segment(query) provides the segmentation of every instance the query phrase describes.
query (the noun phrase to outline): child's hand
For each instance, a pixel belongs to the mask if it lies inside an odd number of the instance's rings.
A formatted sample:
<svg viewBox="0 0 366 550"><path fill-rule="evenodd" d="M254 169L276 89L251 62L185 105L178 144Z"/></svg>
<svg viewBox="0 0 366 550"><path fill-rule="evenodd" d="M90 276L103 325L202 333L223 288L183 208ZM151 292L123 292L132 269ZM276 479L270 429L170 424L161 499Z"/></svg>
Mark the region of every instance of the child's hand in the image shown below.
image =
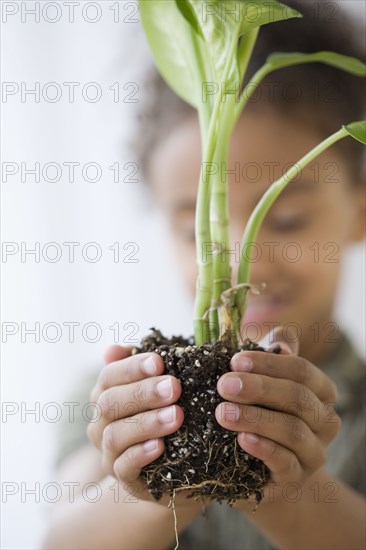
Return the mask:
<svg viewBox="0 0 366 550"><path fill-rule="evenodd" d="M227 401L219 405L216 410L216 419L223 427L238 432L237 440L242 449L263 461L271 472L271 480L276 483L284 484L293 482L301 484L326 461L326 446L334 439L340 428L340 420L334 410L333 405L336 399L336 386L322 371L306 360L293 354L294 350L280 336L275 341L281 345L282 351L280 355L265 352L247 351L236 354L231 361L232 373L225 374L219 379L217 387L220 394Z"/></svg>
<svg viewBox="0 0 366 550"><path fill-rule="evenodd" d="M115 476L131 494L145 500L154 500L140 477L141 468L160 456L164 448L162 437L176 431L181 426L184 417L183 410L178 406L173 404L179 398L181 391L180 381L171 376L160 376L164 370L163 359L156 353L147 353L131 356L131 349L114 346L107 351L105 358L107 365L102 369L98 381L91 394L91 401L97 403L97 418L88 425L88 436L91 441L102 453L102 465L106 473Z"/></svg>

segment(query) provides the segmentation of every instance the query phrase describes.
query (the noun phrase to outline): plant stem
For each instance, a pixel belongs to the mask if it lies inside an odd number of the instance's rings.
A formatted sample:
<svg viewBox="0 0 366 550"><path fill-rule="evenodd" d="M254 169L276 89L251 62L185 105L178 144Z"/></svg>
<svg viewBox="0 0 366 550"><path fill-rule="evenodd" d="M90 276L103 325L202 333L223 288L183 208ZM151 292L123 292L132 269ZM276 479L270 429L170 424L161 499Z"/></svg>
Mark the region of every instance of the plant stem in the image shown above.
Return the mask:
<svg viewBox="0 0 366 550"><path fill-rule="evenodd" d="M212 67L207 67L207 63L206 61L207 55L203 57L202 52L203 45L198 43L199 37L192 31L192 41L196 59L195 70L196 68L197 81L202 82L206 80L208 71ZM202 102L200 104L197 97L197 104L199 104L198 112L200 124L200 133L202 145L202 150L205 150L209 128L212 109L212 105L208 102ZM201 90L200 98L202 99L202 92Z"/></svg>
<svg viewBox="0 0 366 550"><path fill-rule="evenodd" d="M206 342L209 332L209 325L208 320L205 316L208 310L212 293L212 259L209 255L206 262L203 262L203 256L205 243L209 243L211 239L210 232L209 212L210 192L210 181L204 179L203 168L202 164L197 197L195 230L196 238L196 254L198 270L199 274L197 280L195 305L194 306L194 329L195 341L199 344ZM209 100L208 102L201 101L199 104L198 113L200 126L201 144L201 149L203 152L209 149L210 131L213 108ZM207 73L208 69L206 60L202 58L201 52L202 44L200 48L198 42L199 38L192 32L192 39L197 61L196 66L197 74L199 81L203 83L207 80Z"/></svg>
<svg viewBox="0 0 366 550"><path fill-rule="evenodd" d="M218 315L218 309L220 302L221 294L231 286L231 271L229 254L228 250L230 241L228 197L228 185L226 173L226 169L230 138L230 132L227 124L225 124L225 114L227 103L224 108L222 108L219 115L221 122L219 132L219 136L215 153L215 161L213 164L212 188L210 208L211 240L215 249L213 256L213 291L210 310L210 323L211 337L212 341L222 337L224 328L220 325L220 321ZM231 106L231 100L227 104Z"/></svg>
<svg viewBox="0 0 366 550"><path fill-rule="evenodd" d="M227 166L230 139L235 123L235 117L236 111L234 107L237 97L232 94L224 96L223 85L215 104L211 119L209 134L202 167L200 182L200 187L197 200L196 223L196 238L197 260L199 271L194 312L195 341L197 345L209 341L226 338L235 345L238 326L238 313L236 308L226 309L225 319L221 318L218 313L222 293L231 287L231 271L229 250L230 242L228 194L228 181L225 170L225 178L222 177L222 169ZM243 38L239 49L240 77L244 78L248 63L258 35L259 29L255 29ZM234 35L228 54L222 85L227 83L230 68L237 50L238 38ZM207 202L210 195L210 214L209 219L210 227L204 229L207 219ZM204 168L209 166L213 170L206 174ZM207 254L203 264L203 254L204 250ZM210 239L204 239L210 233ZM211 291L211 300L207 300ZM211 277L212 283L208 283Z"/></svg>
<svg viewBox="0 0 366 550"><path fill-rule="evenodd" d="M205 168L215 162L215 154L218 142L220 116L223 100L223 86L216 100L210 121L207 141L205 141L206 146L203 151L203 159L198 190L195 223L196 245L196 254L198 269L198 274L194 312L194 335L196 345L200 345L211 340L210 334L209 313L213 291L213 277L212 242L210 224L210 201L212 186L212 174L207 174ZM234 35L229 50L225 68L223 82L227 82L237 44L238 38Z"/></svg>
<svg viewBox="0 0 366 550"><path fill-rule="evenodd" d="M271 71L270 65L263 65L254 75L245 87L242 93L236 109L235 115L233 123L236 124L243 110L249 101L250 98L256 90L262 81Z"/></svg>
<svg viewBox="0 0 366 550"><path fill-rule="evenodd" d="M365 65L359 61L345 56L339 55L335 61L334 57L329 59L329 55L333 52L320 51L312 54L306 53L291 54L287 58L280 61L272 61L270 57L265 64L256 72L245 87L241 95L240 100L235 113L235 124L239 118L241 113L251 97L265 77L269 74L277 70L293 66L311 63L323 63L347 70L352 74L359 76L365 76L366 72ZM347 67L346 58L348 63L353 62L352 66ZM338 60L339 65L335 62Z"/></svg>
<svg viewBox="0 0 366 550"><path fill-rule="evenodd" d="M238 59L240 67L240 72L242 79L241 83L243 82L250 59L261 27L258 27L253 29L253 30L242 36L241 41L238 48ZM240 111L243 110L239 107Z"/></svg>
<svg viewBox="0 0 366 550"><path fill-rule="evenodd" d="M237 308L222 307L222 294L232 286L231 276L229 215L229 183L227 171L229 148L231 135L234 127L235 103L239 101L239 97L233 94L225 97L225 103L219 114L220 129L219 138L215 155L215 163L217 171L214 175L210 213L210 218L212 233L212 239L217 248L217 252L213 258L213 294L210 311L210 325L212 332L212 339L220 338L235 347L237 341L236 334L238 329ZM244 79L248 64L258 36L259 27L242 37L238 48L237 59L240 67L239 71L240 81Z"/></svg>
<svg viewBox="0 0 366 550"><path fill-rule="evenodd" d="M255 243L264 218L276 199L294 177L298 175L300 171L330 146L348 135L346 129L341 129L323 141L308 153L293 166L278 180L272 183L268 190L264 194L258 203L251 215L245 229L242 241L240 262L237 280L237 284L250 283L250 277L252 254L251 249L248 245ZM236 301L239 311L241 320L245 312L245 291L242 290L237 293Z"/></svg>

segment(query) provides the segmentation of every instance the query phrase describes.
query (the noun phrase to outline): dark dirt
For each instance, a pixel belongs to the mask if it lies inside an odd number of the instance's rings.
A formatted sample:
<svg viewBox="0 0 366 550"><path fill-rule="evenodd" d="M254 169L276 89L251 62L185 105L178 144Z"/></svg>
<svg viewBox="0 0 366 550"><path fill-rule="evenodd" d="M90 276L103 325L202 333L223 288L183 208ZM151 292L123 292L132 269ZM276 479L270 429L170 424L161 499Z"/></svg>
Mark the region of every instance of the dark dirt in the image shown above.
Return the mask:
<svg viewBox="0 0 366 550"><path fill-rule="evenodd" d="M187 490L187 496L202 500L211 499L230 504L254 495L258 504L263 496L263 487L269 478L269 471L263 462L244 452L237 443L235 433L220 426L215 418L215 408L223 400L216 390L217 381L224 373L230 371L230 359L237 351L252 349L259 351L267 351L249 340L236 350L228 349L221 341L196 347L193 343L193 339L188 340L181 337L165 338L158 330L152 329L152 334L144 338L137 352L157 352L165 362L165 372L178 378L182 386L182 393L177 403L183 408L185 415L184 423L178 431L165 437L165 450L163 455L142 470L142 474L152 495L158 500L165 494L173 497L178 491ZM273 352L279 353L280 347Z"/></svg>

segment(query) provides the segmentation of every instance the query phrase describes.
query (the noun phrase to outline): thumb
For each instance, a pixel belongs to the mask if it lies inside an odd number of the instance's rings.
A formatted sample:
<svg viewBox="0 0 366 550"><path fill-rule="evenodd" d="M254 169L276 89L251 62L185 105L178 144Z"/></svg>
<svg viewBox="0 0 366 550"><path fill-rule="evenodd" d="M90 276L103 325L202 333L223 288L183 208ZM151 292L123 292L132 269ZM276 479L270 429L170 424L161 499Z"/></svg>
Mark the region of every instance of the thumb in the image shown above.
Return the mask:
<svg viewBox="0 0 366 550"><path fill-rule="evenodd" d="M107 364L120 360L124 359L130 356L133 348L123 347L119 345L112 345L105 351L104 356L104 360L105 364Z"/></svg>
<svg viewBox="0 0 366 550"><path fill-rule="evenodd" d="M298 336L293 329L280 326L270 331L260 340L259 345L263 347L269 351L273 351L276 346L280 346L281 350L280 354L289 354L298 355L299 351L299 345Z"/></svg>

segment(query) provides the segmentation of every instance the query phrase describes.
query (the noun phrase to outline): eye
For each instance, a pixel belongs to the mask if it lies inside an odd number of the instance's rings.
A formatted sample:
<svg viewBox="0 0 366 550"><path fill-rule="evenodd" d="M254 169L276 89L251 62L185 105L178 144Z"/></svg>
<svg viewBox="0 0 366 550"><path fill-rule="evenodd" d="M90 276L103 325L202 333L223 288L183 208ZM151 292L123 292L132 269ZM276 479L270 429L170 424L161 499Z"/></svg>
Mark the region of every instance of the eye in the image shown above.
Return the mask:
<svg viewBox="0 0 366 550"><path fill-rule="evenodd" d="M309 222L309 218L303 215L287 215L271 217L268 221L268 225L272 231L283 232L289 232L298 231L305 228Z"/></svg>

